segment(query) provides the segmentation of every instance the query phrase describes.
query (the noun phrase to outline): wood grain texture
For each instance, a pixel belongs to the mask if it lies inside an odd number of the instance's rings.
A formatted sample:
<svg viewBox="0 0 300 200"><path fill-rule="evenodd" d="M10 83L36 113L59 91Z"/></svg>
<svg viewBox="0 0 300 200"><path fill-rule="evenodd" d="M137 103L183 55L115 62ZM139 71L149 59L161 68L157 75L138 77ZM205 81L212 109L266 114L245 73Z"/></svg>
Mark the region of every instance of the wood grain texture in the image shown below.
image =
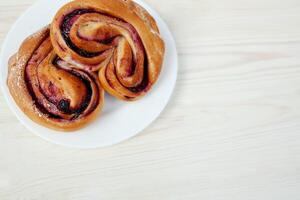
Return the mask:
<svg viewBox="0 0 300 200"><path fill-rule="evenodd" d="M267 200L300 199L300 25L300 1L296 0L222 0L145 0L157 10L169 25L175 37L179 53L179 76L175 92L170 103L158 120L137 137L118 145L107 148L94 150L83 150L69 149L46 142L26 130L17 120L9 110L2 95L0 100L0 200L7 200L82 200L107 199L154 200L158 199L175 200L201 199L224 200L253 200L262 199ZM35 0L0 0L0 44L12 24L22 12L32 4Z"/></svg>

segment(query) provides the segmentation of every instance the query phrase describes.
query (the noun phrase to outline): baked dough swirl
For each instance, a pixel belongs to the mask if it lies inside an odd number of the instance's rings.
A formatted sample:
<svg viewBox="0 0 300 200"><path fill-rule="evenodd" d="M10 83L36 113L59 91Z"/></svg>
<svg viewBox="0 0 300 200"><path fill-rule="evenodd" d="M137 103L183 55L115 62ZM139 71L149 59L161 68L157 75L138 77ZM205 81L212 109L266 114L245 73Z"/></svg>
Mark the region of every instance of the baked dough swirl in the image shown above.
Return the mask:
<svg viewBox="0 0 300 200"><path fill-rule="evenodd" d="M130 101L136 100L145 95L157 80L160 73L164 55L164 43L160 36L155 20L140 6L130 0L75 0L62 7L57 13L51 25L51 39L54 49L58 56L75 67L87 71L99 71L99 75L100 83L107 92L119 99Z"/></svg>
<svg viewBox="0 0 300 200"><path fill-rule="evenodd" d="M48 26L35 34L29 37L24 41L16 54L10 58L9 65L9 69L7 83L11 94L20 109L29 117L34 121L40 124L53 129L65 131L70 131L78 129L82 127L94 119L99 113L103 105L104 97L104 91L100 85L97 75L77 69L57 56L53 49L50 38L50 32Z"/></svg>

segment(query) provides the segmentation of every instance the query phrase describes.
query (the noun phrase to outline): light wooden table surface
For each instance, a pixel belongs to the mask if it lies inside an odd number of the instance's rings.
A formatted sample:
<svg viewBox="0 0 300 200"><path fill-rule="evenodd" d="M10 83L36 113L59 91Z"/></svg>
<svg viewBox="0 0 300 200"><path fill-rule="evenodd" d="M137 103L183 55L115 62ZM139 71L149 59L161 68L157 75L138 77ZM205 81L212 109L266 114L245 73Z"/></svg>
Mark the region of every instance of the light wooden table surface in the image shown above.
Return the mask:
<svg viewBox="0 0 300 200"><path fill-rule="evenodd" d="M94 150L79 150L66 148L46 142L28 131L21 125L5 103L3 96L0 96L0 200L94 200L105 199L154 200L158 199L169 200L206 199L217 200L253 200L293 200L300 199L300 0L145 0L157 10L169 25L175 37L179 53L179 76L175 92L171 102L161 116L153 124L137 137L115 146ZM35 0L0 0L0 44L13 23L22 12L32 4Z"/></svg>

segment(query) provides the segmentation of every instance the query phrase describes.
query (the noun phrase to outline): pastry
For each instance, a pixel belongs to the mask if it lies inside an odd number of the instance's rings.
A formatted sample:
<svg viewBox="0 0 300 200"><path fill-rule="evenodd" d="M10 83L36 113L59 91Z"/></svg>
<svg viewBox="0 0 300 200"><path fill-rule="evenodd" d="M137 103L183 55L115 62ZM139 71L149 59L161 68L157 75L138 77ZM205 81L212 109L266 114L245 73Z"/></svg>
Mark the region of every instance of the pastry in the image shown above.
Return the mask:
<svg viewBox="0 0 300 200"><path fill-rule="evenodd" d="M155 21L146 10L137 4L130 0L75 0L62 7L57 13L51 25L51 40L56 54L65 61L71 64L78 69L89 71L97 72L102 86L107 92L119 99L130 101L136 100L145 95L157 80L160 73L164 55L164 43L160 36L158 28Z"/></svg>
<svg viewBox="0 0 300 200"><path fill-rule="evenodd" d="M61 8L56 14L50 26L46 27L25 39L17 53L10 58L7 83L10 92L17 105L28 117L39 124L56 130L69 131L76 130L86 125L97 117L103 106L105 90L113 96L121 100L130 101L136 100L144 96L156 82L160 73L163 61L165 48L155 21L147 11L137 4L130 0L74 0Z"/></svg>
<svg viewBox="0 0 300 200"><path fill-rule="evenodd" d="M39 124L53 129L65 131L70 131L78 129L84 126L93 120L99 113L102 108L104 99L104 91L100 85L97 75L92 73L88 73L82 70L74 68L71 64L66 62L57 56L53 49L50 38L50 32L49 27L46 27L28 38L24 41L16 54L9 59L9 67L7 83L9 90L13 98L21 110L31 119Z"/></svg>

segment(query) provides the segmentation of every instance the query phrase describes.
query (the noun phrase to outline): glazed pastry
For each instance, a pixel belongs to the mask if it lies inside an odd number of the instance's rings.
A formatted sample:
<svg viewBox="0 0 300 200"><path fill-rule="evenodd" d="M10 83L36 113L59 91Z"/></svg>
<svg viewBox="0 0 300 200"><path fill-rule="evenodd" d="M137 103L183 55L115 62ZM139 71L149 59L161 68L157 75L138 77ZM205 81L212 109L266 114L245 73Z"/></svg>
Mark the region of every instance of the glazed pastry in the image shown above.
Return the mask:
<svg viewBox="0 0 300 200"><path fill-rule="evenodd" d="M42 125L53 129L65 131L70 131L78 129L90 122L98 115L103 105L104 91L101 87L98 78L95 74L90 74L78 69L74 69L73 66L59 58L53 50L50 38L49 27L46 27L37 33L27 38L22 44L18 52L10 58L9 65L9 69L7 82L10 93L21 110L30 118L34 121Z"/></svg>
<svg viewBox="0 0 300 200"><path fill-rule="evenodd" d="M137 4L130 0L76 0L67 4L60 9L53 20L51 27L51 40L55 51L61 58L75 67L81 69L88 71L99 71L99 79L104 89L112 95L122 100L131 101L135 100L145 95L157 80L160 73L164 55L164 43L160 36L156 23L149 13Z"/></svg>

